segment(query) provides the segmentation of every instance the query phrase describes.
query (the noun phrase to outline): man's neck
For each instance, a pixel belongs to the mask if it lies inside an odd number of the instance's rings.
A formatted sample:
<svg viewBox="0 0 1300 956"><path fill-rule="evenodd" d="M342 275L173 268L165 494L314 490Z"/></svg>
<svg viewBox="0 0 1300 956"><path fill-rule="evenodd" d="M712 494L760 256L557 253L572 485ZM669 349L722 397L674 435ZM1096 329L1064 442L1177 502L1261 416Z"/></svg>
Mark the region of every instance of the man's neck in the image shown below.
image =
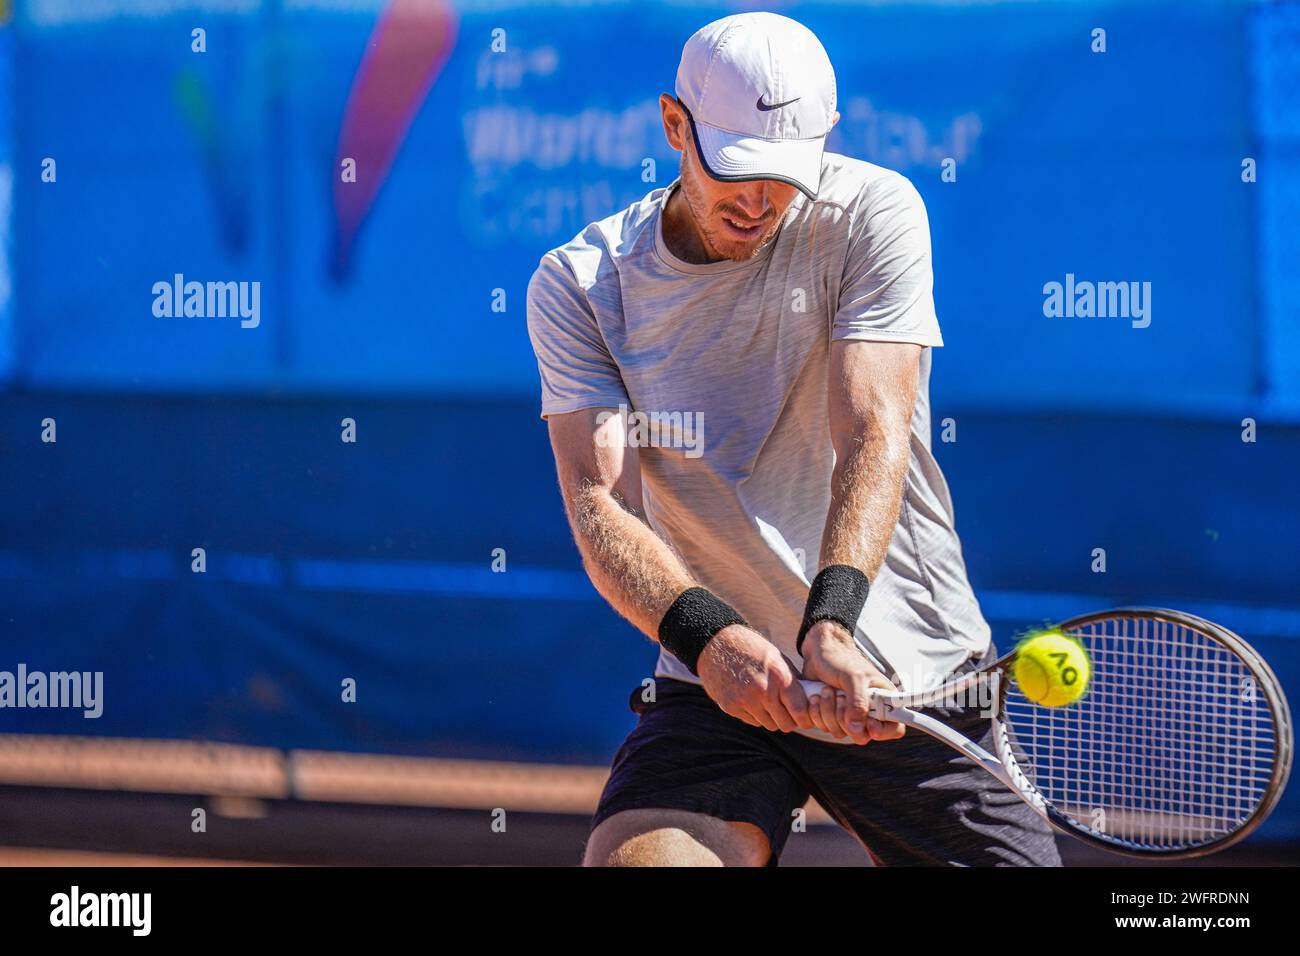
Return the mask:
<svg viewBox="0 0 1300 956"><path fill-rule="evenodd" d="M706 264L721 261L721 257L711 254L696 223L680 184L672 188L665 206L662 221L663 239L668 251L682 261L692 264Z"/></svg>

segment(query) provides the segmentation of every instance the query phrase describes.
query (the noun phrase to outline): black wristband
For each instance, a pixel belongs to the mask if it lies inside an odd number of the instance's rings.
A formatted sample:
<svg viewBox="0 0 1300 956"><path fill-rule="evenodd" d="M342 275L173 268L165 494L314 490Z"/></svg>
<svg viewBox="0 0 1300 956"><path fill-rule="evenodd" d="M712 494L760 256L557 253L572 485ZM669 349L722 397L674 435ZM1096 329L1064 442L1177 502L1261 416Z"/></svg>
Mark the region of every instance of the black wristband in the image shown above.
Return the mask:
<svg viewBox="0 0 1300 956"><path fill-rule="evenodd" d="M804 639L808 631L819 621L831 620L841 624L852 634L867 600L870 582L866 575L857 568L847 565L830 565L818 573L812 582L803 620L796 642L796 649L801 658Z"/></svg>
<svg viewBox="0 0 1300 956"><path fill-rule="evenodd" d="M713 636L726 626L747 623L732 607L704 588L692 587L681 593L665 613L659 625L658 634L660 644L697 676L699 657Z"/></svg>

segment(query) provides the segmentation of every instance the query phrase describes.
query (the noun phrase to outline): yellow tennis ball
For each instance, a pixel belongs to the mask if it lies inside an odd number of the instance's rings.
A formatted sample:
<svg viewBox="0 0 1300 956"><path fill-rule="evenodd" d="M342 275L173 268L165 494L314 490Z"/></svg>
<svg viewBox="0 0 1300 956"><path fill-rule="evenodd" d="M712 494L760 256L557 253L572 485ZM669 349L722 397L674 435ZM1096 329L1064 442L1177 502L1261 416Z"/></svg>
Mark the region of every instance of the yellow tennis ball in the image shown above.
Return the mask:
<svg viewBox="0 0 1300 956"><path fill-rule="evenodd" d="M1080 642L1061 631L1053 629L1035 634L1025 639L1018 648L1014 666L1014 678L1025 698L1047 707L1059 707L1075 702L1086 692L1091 676L1091 664L1085 649Z"/></svg>

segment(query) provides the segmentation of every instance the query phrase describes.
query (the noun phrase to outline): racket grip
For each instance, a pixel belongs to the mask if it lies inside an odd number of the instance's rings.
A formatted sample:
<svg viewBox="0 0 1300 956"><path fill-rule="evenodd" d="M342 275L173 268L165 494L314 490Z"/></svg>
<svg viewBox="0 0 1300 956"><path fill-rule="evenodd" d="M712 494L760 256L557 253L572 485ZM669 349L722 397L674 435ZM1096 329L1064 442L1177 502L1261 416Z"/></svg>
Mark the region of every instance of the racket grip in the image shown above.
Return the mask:
<svg viewBox="0 0 1300 956"><path fill-rule="evenodd" d="M879 719L898 719L897 715L892 713L887 699L877 696L875 692L869 692L869 709L872 715ZM828 688L825 683L819 681L799 680L806 697L810 697L829 690L832 695L836 692L834 688Z"/></svg>

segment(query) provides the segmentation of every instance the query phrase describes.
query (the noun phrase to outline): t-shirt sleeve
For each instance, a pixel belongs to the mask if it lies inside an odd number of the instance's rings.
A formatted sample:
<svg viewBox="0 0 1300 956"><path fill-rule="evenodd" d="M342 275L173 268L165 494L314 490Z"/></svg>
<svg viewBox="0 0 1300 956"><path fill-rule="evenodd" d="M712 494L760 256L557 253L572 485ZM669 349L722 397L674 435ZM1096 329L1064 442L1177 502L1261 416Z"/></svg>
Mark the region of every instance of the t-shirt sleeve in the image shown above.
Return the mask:
<svg viewBox="0 0 1300 956"><path fill-rule="evenodd" d="M861 203L851 223L849 241L838 310L833 320L832 339L908 342L926 346L943 345L934 305L930 233L927 214L921 197L909 181L901 175L890 175L871 184L862 196Z"/></svg>
<svg viewBox="0 0 1300 956"><path fill-rule="evenodd" d="M625 387L616 364L610 354L587 299L571 270L554 251L544 256L528 287L526 310L529 334L537 360L541 382L542 417L595 407L615 407L629 403Z"/></svg>

